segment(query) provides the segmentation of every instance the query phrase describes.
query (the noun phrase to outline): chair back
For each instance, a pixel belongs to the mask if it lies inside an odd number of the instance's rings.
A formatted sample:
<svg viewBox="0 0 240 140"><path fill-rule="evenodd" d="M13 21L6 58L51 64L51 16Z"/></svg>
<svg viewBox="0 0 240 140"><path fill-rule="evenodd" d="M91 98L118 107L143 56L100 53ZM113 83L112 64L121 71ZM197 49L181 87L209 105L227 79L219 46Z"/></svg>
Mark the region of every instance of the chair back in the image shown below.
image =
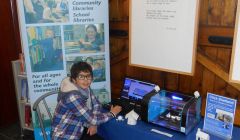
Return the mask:
<svg viewBox="0 0 240 140"><path fill-rule="evenodd" d="M47 133L45 129L47 127L51 126L52 121L53 117L53 115L57 102L57 98L53 98L60 92L58 91L51 91L53 92L49 92L41 96L34 102L33 107L33 111L34 111L36 115L38 120L39 126L42 132L44 140L47 140ZM48 125L46 125L46 117L48 121Z"/></svg>

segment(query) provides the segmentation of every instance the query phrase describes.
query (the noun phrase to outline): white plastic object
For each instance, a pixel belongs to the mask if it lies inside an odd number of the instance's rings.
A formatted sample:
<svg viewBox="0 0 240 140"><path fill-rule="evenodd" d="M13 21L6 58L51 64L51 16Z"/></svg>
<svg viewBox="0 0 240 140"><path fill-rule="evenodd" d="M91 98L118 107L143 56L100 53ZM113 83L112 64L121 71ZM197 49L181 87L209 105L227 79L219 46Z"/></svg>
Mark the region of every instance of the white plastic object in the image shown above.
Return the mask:
<svg viewBox="0 0 240 140"><path fill-rule="evenodd" d="M128 118L132 118L136 120L138 119L139 115L133 110L131 111L125 115L125 118L128 119Z"/></svg>
<svg viewBox="0 0 240 140"><path fill-rule="evenodd" d="M128 118L127 123L129 125L136 125L137 124L137 120L136 120L132 118Z"/></svg>
<svg viewBox="0 0 240 140"><path fill-rule="evenodd" d="M169 133L161 131L155 129L151 129L151 131L156 133L164 135L170 137L174 136L173 135Z"/></svg>
<svg viewBox="0 0 240 140"><path fill-rule="evenodd" d="M195 91L194 94L195 98L198 98L200 95L201 94L197 91Z"/></svg>
<svg viewBox="0 0 240 140"><path fill-rule="evenodd" d="M154 88L156 92L159 92L160 90L160 88L157 84Z"/></svg>
<svg viewBox="0 0 240 140"><path fill-rule="evenodd" d="M200 130L202 129L198 128L198 130L196 134L196 140L210 140L210 138L209 134L206 133Z"/></svg>
<svg viewBox="0 0 240 140"><path fill-rule="evenodd" d="M124 121L124 120L123 116L119 115L121 116L118 116L116 120L119 121Z"/></svg>
<svg viewBox="0 0 240 140"><path fill-rule="evenodd" d="M127 124L130 125L136 125L137 121L137 120L139 116L133 109L132 111L131 111L127 114L125 116L126 119L128 119Z"/></svg>
<svg viewBox="0 0 240 140"><path fill-rule="evenodd" d="M166 116L167 118L171 118L171 116L170 111Z"/></svg>

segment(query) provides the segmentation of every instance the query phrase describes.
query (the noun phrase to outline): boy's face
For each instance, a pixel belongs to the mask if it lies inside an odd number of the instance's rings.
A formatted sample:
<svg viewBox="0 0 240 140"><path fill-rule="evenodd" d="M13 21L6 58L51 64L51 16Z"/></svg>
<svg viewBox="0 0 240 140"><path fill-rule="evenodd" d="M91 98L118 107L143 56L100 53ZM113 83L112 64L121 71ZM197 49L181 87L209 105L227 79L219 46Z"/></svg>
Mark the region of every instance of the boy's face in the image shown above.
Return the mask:
<svg viewBox="0 0 240 140"><path fill-rule="evenodd" d="M90 86L92 81L92 77L90 73L88 72L81 72L77 75L79 76L74 80L74 83L80 87L80 88L85 89L89 88L89 86Z"/></svg>

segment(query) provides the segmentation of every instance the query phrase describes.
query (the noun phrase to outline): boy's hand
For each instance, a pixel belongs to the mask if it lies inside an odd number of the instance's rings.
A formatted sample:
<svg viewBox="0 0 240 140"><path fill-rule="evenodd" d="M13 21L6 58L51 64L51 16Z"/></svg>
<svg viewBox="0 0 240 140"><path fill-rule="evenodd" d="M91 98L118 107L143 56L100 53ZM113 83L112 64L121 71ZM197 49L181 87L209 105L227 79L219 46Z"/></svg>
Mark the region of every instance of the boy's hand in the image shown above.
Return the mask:
<svg viewBox="0 0 240 140"><path fill-rule="evenodd" d="M122 107L117 105L115 106L111 106L111 110L110 111L115 114L116 117L120 111L121 113Z"/></svg>
<svg viewBox="0 0 240 140"><path fill-rule="evenodd" d="M87 134L89 134L91 136L97 133L97 126L90 126L88 129Z"/></svg>

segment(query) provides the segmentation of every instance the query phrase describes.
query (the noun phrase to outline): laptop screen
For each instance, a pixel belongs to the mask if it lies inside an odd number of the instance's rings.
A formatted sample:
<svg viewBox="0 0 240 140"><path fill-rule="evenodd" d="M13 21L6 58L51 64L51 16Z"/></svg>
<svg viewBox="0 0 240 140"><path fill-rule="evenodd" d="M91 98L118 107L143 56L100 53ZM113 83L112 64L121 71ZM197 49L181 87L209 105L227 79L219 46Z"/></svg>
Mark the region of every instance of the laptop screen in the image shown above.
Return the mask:
<svg viewBox="0 0 240 140"><path fill-rule="evenodd" d="M155 84L145 82L134 79L129 78L125 78L123 87L121 95L121 99L122 98L133 100L141 100L143 97L145 95L153 90L155 86Z"/></svg>

